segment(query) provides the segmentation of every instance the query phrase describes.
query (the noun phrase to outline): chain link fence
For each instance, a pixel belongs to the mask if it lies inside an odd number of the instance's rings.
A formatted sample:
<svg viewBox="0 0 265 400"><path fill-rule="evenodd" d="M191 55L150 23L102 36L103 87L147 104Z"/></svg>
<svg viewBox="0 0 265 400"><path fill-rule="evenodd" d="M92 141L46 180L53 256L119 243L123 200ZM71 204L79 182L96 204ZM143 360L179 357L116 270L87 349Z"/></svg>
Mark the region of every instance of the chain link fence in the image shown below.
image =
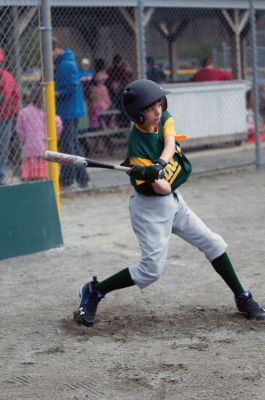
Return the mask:
<svg viewBox="0 0 265 400"><path fill-rule="evenodd" d="M81 7L77 7L74 2L60 2L61 6L52 6L52 34L63 51L69 48L68 55L76 66L73 79L81 92L81 102L75 118L78 122L73 127L69 121L72 115L60 92L70 76L66 75L58 76L58 65L55 61L55 80L58 144L60 150L67 152L67 143L63 143L61 129L67 129L69 135L78 135L77 152L90 158L121 162L126 154L126 146L130 123L121 106L120 96L128 82L143 77L154 80L171 91L168 97L169 109L174 116L177 133L186 133L189 138L182 146L193 156L197 150L213 150L201 152L199 157L194 156L195 172L213 170L217 165L215 150L224 148L218 167L225 168L256 163L255 144L255 116L253 100L253 61L250 9L223 9L222 1L218 2L219 8L208 8L176 7L176 3L167 1L167 7L149 6L142 0L134 7L112 6L111 2L106 2L109 6L92 7L89 1ZM0 48L0 72L5 71L6 77L1 76L0 109L0 163L0 184L8 184L47 178L47 166L43 163L41 155L47 147L45 122L42 97L40 91L42 73L39 13L39 2L21 1L21 6L8 6L0 0ZM257 76L259 106L261 165L265 159L264 141L265 137L265 66L264 62L265 34L264 28L265 8L255 12L256 27ZM212 73L194 76L205 63L208 71L216 68L214 78ZM9 82L8 97L3 89L5 79ZM86 178L74 177L85 185ZM73 178L66 177L66 185Z"/></svg>
<svg viewBox="0 0 265 400"><path fill-rule="evenodd" d="M46 166L40 157L46 146L44 116L36 120L32 117L32 121L27 117L31 113L22 113L26 106L30 103L38 104L41 99L41 65L39 31L38 7L0 7L0 46L1 50L0 65L0 76L1 80L0 91L0 124L1 128L0 137L0 184L6 184L17 183L26 180L47 179ZM30 124L30 131L26 130ZM36 91L36 85L40 87ZM31 169L30 163L34 164ZM36 155L37 160L33 161Z"/></svg>

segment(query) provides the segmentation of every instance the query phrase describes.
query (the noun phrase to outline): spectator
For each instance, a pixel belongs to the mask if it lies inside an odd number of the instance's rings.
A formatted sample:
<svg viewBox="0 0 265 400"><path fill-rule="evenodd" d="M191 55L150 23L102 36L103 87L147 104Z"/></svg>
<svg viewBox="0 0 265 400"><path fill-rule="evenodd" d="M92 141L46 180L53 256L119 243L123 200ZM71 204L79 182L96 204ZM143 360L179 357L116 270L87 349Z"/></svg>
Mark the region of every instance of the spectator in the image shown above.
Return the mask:
<svg viewBox="0 0 265 400"><path fill-rule="evenodd" d="M165 75L162 69L159 67L155 65L155 61L153 57L149 56L146 59L146 63L147 67L146 74L147 79L151 80L157 83L159 83L165 81Z"/></svg>
<svg viewBox="0 0 265 400"><path fill-rule="evenodd" d="M255 143L256 138L255 135L255 122L253 102L253 94L252 90L248 90L246 94L246 99L247 117L248 137L247 142L250 143ZM259 133L260 139L261 141L265 141L265 124L260 114L259 129Z"/></svg>
<svg viewBox="0 0 265 400"><path fill-rule="evenodd" d="M17 114L19 110L19 89L17 84L12 74L8 72L4 69L1 66L4 60L4 53L2 48L0 48L0 186L1 185L5 184L6 165L7 163L9 152L9 145L11 137L12 131L12 123L13 119Z"/></svg>
<svg viewBox="0 0 265 400"><path fill-rule="evenodd" d="M57 114L62 118L63 128L59 143L60 151L65 153L80 155L80 146L77 135L78 120L84 115L84 108L82 90L74 53L68 48L64 49L58 40L54 38L52 43L53 49L53 55L55 66L55 83L56 105ZM87 187L90 180L90 176L84 168L73 166L66 166L62 165L60 171L60 183L61 187L67 189L76 181L83 188Z"/></svg>
<svg viewBox="0 0 265 400"><path fill-rule="evenodd" d="M93 77L93 70L91 66L90 60L87 58L83 58L81 62L81 67L79 70L79 75L82 86L83 92L85 99L88 97L89 93L89 86L91 81Z"/></svg>
<svg viewBox="0 0 265 400"><path fill-rule="evenodd" d="M114 107L120 111L117 121L119 126L129 126L129 120L126 114L123 109L121 102L121 96L126 85L130 82L132 75L131 69L127 61L123 60L119 54L117 54L113 57L112 64L108 69L107 72L109 76L107 83L110 93L112 103Z"/></svg>
<svg viewBox="0 0 265 400"><path fill-rule="evenodd" d="M202 68L197 71L189 80L191 82L195 82L216 81L224 81L233 80L233 77L231 73L224 71L223 70L214 68L212 60L208 57L205 57L202 62Z"/></svg>
<svg viewBox="0 0 265 400"><path fill-rule="evenodd" d="M262 120L265 124L265 85L260 85L259 90L259 109L260 115L262 119Z"/></svg>
<svg viewBox="0 0 265 400"><path fill-rule="evenodd" d="M100 129L100 113L107 110L111 108L112 104L108 89L106 85L106 80L107 82L108 76L105 66L105 61L100 58L95 61L95 74L90 86L88 105L89 116L90 126L93 130Z"/></svg>
<svg viewBox="0 0 265 400"><path fill-rule="evenodd" d="M88 105L89 121L91 130L98 130L101 126L100 117L102 112L106 111L112 108L112 104L108 89L105 83L108 78L105 66L105 61L100 58L95 61L95 74L92 80L90 85ZM96 142L95 150L98 152L102 152L105 148L105 144L102 138L98 138ZM108 117L106 122L109 127L113 126L114 122L112 117Z"/></svg>
<svg viewBox="0 0 265 400"><path fill-rule="evenodd" d="M28 98L28 104L19 112L16 124L16 131L22 147L22 159L21 180L24 181L40 180L48 178L47 173L47 164L43 158L43 154L46 148L46 140L45 117L42 107L42 91L41 84L39 83L34 85ZM62 129L62 122L60 117L56 116L56 126L58 137L61 133Z"/></svg>

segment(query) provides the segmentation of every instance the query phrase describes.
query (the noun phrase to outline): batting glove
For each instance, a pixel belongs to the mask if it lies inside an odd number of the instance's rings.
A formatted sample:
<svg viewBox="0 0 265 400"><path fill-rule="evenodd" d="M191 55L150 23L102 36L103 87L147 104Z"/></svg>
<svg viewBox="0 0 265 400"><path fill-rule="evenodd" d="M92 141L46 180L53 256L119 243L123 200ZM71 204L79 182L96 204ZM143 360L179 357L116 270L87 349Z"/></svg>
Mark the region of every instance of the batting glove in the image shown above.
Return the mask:
<svg viewBox="0 0 265 400"><path fill-rule="evenodd" d="M154 160L153 162L154 164L158 164L162 166L162 168L165 168L167 164L167 162L162 159L159 158L159 159Z"/></svg>
<svg viewBox="0 0 265 400"><path fill-rule="evenodd" d="M130 176L131 176L135 179L141 180L152 183L153 182L158 179L162 177L160 171L164 168L159 164L153 164L153 165L145 167L141 167L135 166L128 172Z"/></svg>

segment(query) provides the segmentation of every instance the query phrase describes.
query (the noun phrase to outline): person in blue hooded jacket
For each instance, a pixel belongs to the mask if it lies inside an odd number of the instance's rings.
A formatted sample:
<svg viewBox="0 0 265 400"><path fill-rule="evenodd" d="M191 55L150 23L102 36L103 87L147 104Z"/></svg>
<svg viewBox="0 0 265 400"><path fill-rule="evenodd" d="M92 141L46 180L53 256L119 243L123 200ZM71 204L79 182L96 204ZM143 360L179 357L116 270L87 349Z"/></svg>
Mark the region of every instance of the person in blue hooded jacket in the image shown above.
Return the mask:
<svg viewBox="0 0 265 400"><path fill-rule="evenodd" d="M76 62L74 53L69 48L64 49L59 41L55 38L53 38L52 43L54 65L55 71L54 76L55 84L56 106L56 113L61 117L63 124L63 129L59 143L59 148L62 153L80 155L80 147L77 135L78 120L84 115L84 106L82 89L79 77L79 71ZM66 166L62 165L60 171L60 184L61 188L66 188L71 186L75 181L82 187L87 187L90 180L90 176L84 168L73 166Z"/></svg>

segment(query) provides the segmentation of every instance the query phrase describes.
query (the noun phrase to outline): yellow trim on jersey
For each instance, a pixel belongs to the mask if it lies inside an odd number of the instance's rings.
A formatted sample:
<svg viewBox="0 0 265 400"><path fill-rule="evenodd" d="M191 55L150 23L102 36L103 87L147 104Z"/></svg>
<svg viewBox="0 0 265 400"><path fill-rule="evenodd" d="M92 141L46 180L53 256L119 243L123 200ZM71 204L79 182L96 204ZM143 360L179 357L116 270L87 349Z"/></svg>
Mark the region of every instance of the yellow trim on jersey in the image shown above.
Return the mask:
<svg viewBox="0 0 265 400"><path fill-rule="evenodd" d="M176 134L175 132L174 121L172 117L169 117L165 122L163 126L163 135L164 137L171 136L175 136Z"/></svg>
<svg viewBox="0 0 265 400"><path fill-rule="evenodd" d="M130 165L143 167L152 165L152 161L149 159L145 159L138 157L131 157L133 158L129 158L129 161Z"/></svg>
<svg viewBox="0 0 265 400"><path fill-rule="evenodd" d="M137 124L136 122L135 126L138 130L144 133L151 133L144 129L143 125ZM156 131L154 132L152 132L152 133L157 134L158 132L158 127L156 127Z"/></svg>
<svg viewBox="0 0 265 400"><path fill-rule="evenodd" d="M170 136L174 136L175 140L178 141L186 140L187 138L186 134L178 135L175 132L174 122L173 117L169 117L165 122L163 126L163 136L165 137ZM135 124L136 128L140 131L144 133L148 133L141 124ZM155 132L151 132L157 135L158 131L158 127L157 127Z"/></svg>

